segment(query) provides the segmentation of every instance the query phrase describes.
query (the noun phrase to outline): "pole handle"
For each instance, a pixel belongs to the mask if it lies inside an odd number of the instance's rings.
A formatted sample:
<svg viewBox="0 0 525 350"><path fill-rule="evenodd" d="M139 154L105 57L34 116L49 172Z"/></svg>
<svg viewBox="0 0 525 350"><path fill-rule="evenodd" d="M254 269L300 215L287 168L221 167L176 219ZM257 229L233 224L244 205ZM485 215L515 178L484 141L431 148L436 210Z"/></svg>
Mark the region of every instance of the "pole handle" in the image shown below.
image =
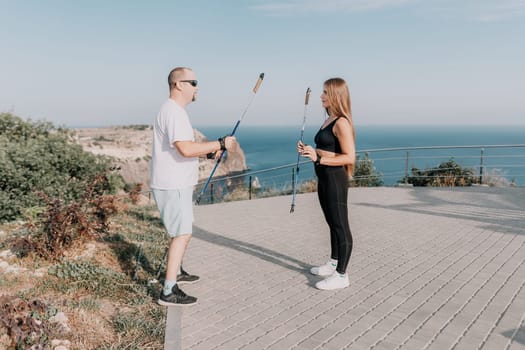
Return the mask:
<svg viewBox="0 0 525 350"><path fill-rule="evenodd" d="M308 105L309 104L309 100L311 91L312 90L308 87L306 91L305 100L305 105Z"/></svg>
<svg viewBox="0 0 525 350"><path fill-rule="evenodd" d="M260 73L259 78L256 83L255 87L253 89L253 93L257 93L258 90L260 86L261 85L264 78L264 73Z"/></svg>

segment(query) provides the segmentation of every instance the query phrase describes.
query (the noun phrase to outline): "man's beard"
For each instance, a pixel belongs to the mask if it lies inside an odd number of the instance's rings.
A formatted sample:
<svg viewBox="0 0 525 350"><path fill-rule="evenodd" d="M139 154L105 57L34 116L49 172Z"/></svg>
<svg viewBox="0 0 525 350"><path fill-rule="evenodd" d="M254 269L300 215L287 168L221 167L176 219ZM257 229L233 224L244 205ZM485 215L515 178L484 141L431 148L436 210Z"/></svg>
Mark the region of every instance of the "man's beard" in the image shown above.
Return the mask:
<svg viewBox="0 0 525 350"><path fill-rule="evenodd" d="M196 94L194 94L192 98L192 102L196 101Z"/></svg>

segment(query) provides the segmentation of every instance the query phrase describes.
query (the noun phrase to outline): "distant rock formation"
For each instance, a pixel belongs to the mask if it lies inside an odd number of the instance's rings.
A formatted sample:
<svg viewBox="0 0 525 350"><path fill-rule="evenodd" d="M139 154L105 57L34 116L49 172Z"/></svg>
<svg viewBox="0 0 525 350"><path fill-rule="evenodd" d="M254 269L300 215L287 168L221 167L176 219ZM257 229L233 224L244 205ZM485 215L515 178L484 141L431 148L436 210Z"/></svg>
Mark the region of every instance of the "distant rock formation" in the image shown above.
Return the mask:
<svg viewBox="0 0 525 350"><path fill-rule="evenodd" d="M120 173L127 183L143 183L143 189L149 189L150 175L150 164L152 148L152 126L123 126L119 127L76 129L75 139L85 150L95 154L105 155L113 158ZM240 146L235 150L230 150L222 160L213 177L237 173L247 170L245 155ZM199 181L207 180L216 161L199 158ZM207 141L206 136L194 128L194 136L196 141Z"/></svg>
<svg viewBox="0 0 525 350"><path fill-rule="evenodd" d="M237 149L228 151L215 172L213 177L238 173L247 170L245 155L240 145ZM199 181L207 179L213 168L215 166L216 160L209 160L205 158L199 158ZM196 141L206 141L208 140L201 132L194 128L194 136Z"/></svg>

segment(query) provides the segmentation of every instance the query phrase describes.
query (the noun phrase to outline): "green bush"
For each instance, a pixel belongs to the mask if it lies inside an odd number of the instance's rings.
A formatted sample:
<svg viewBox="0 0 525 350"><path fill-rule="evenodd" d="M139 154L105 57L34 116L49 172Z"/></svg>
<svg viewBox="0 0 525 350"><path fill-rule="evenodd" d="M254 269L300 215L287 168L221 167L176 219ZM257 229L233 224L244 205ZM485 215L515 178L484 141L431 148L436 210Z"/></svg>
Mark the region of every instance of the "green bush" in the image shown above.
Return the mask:
<svg viewBox="0 0 525 350"><path fill-rule="evenodd" d="M24 209L45 206L39 193L43 193L50 198L58 197L67 203L79 199L88 183L92 182L97 175L104 174L110 179L110 192L114 192L123 185L120 176L109 172L111 164L109 159L83 151L81 146L72 142L72 131L62 128L58 128L47 122L39 122L25 121L20 118L9 113L0 113L0 222L11 221L22 217Z"/></svg>
<svg viewBox="0 0 525 350"><path fill-rule="evenodd" d="M463 168L452 158L448 161L443 162L436 167L428 169L421 170L414 166L411 171L412 175L399 180L399 183L408 183L417 186L432 186L436 187L451 186L469 186L478 181L473 169Z"/></svg>
<svg viewBox="0 0 525 350"><path fill-rule="evenodd" d="M353 179L349 181L349 186L354 187L375 187L383 185L382 174L377 171L374 165L372 160L368 158L368 153L365 153L365 158L361 160L358 154L356 157L356 164L353 176Z"/></svg>

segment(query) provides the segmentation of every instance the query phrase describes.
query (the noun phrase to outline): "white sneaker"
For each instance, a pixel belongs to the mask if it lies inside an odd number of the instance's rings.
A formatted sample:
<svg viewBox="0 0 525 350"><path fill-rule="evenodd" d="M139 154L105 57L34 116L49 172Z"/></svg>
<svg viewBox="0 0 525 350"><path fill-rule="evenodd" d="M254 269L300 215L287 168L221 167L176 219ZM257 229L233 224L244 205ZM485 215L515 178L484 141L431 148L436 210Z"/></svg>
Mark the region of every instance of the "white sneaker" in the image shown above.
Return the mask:
<svg viewBox="0 0 525 350"><path fill-rule="evenodd" d="M316 266L311 268L310 271L313 275L325 276L329 276L333 274L335 272L337 265L337 260L331 259L325 264L320 266Z"/></svg>
<svg viewBox="0 0 525 350"><path fill-rule="evenodd" d="M316 288L323 290L332 290L345 288L349 286L349 280L347 272L343 275L339 274L338 272L334 272L331 276L323 280L316 283Z"/></svg>

